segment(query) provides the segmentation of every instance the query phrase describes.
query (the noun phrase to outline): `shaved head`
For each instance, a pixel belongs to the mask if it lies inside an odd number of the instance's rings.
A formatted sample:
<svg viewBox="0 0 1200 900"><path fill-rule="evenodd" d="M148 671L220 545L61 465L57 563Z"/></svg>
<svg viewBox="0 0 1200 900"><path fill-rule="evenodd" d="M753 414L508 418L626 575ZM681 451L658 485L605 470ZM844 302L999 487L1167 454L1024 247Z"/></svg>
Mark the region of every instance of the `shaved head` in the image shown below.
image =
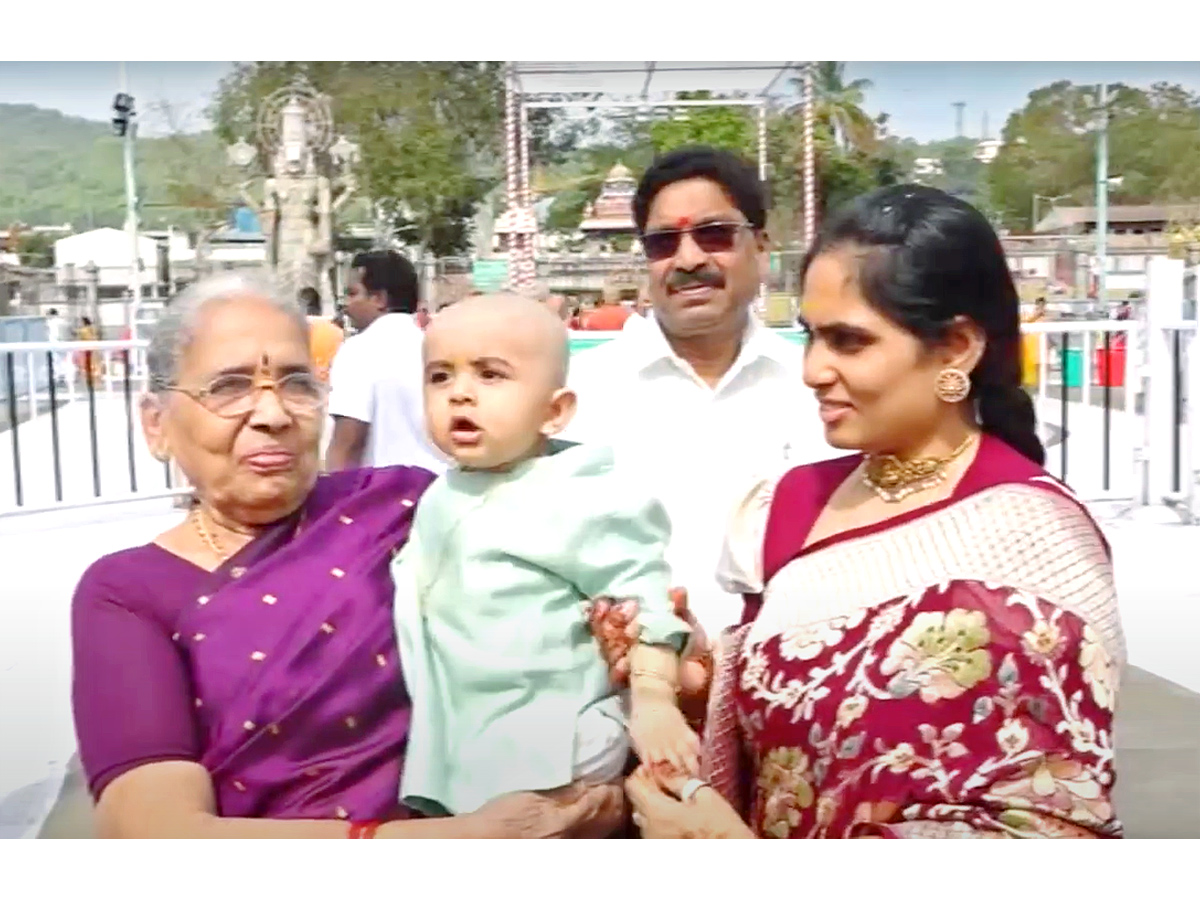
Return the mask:
<svg viewBox="0 0 1200 900"><path fill-rule="evenodd" d="M566 386L569 360L569 342L567 329L559 316L546 305L527 296L510 293L499 293L468 297L441 312L433 318L426 331L427 339L435 342L460 329L493 329L520 348L523 353L545 365L556 389Z"/></svg>

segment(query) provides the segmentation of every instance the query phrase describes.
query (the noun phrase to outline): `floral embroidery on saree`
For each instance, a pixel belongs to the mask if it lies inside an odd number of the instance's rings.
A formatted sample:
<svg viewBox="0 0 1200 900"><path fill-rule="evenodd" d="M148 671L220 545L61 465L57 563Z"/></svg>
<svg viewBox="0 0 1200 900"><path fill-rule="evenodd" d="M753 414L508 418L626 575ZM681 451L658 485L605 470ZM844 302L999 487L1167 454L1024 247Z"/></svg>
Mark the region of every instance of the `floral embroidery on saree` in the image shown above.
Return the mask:
<svg viewBox="0 0 1200 900"><path fill-rule="evenodd" d="M1111 725L1119 668L1091 627L1073 613L1014 588L961 580L745 644L737 661L736 717L754 763L748 819L762 837L849 837L867 834L898 837L1120 836L1110 797L1114 779Z"/></svg>

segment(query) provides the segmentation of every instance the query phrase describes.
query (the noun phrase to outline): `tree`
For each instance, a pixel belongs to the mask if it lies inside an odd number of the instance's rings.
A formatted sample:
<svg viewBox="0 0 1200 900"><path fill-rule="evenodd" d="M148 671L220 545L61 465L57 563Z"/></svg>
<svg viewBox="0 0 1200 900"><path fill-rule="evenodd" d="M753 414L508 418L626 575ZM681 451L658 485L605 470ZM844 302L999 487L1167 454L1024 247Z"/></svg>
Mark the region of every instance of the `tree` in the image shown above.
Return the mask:
<svg viewBox="0 0 1200 900"><path fill-rule="evenodd" d="M38 268L50 268L54 266L54 247L55 239L47 234L30 230L22 230L18 227L11 228L10 233L15 232L14 250L23 266Z"/></svg>
<svg viewBox="0 0 1200 900"><path fill-rule="evenodd" d="M198 273L205 269L211 236L229 223L231 210L240 202L237 189L239 175L227 161L224 148L213 133L189 134L184 131L185 124L171 104L163 102L150 107L164 123L169 133L157 141L156 154L165 167L165 174L149 189L140 191L142 223L147 224L158 216L190 232L195 239L196 269Z"/></svg>
<svg viewBox="0 0 1200 900"><path fill-rule="evenodd" d="M1032 228L1033 195L1061 196L1078 205L1094 204L1096 136L1093 127L1099 119L1095 86L1059 81L1031 93L1024 108L1010 115L1002 133L1003 146L987 172L993 206L1005 225L1015 229ZM1183 203L1200 197L1200 98L1179 86L1159 83L1144 91L1121 84L1109 86L1106 114L1109 121L1109 172L1123 180L1109 192L1112 203Z"/></svg>
<svg viewBox="0 0 1200 900"><path fill-rule="evenodd" d="M877 187L897 183L903 178L907 168L893 143L867 139L866 132L852 131L853 139L839 141L835 134L834 117L816 115L814 125L814 147L816 184L817 218L822 219L830 212L856 196ZM769 218L769 231L783 244L800 240L802 233L803 201L803 105L796 105L768 119L768 157L773 163L770 184L772 213ZM874 121L867 117L866 121L874 128Z"/></svg>
<svg viewBox="0 0 1200 900"><path fill-rule="evenodd" d="M865 151L874 150L878 128L886 125L886 117L874 120L862 108L865 91L873 87L869 79L857 79L847 84L844 80L844 62L816 62L814 72L815 120L830 130L835 146L840 150L856 149ZM802 87L802 79L792 79L793 87Z"/></svg>
<svg viewBox="0 0 1200 900"><path fill-rule="evenodd" d="M661 153L683 146L702 144L732 151L748 159L756 158L756 129L754 120L747 107L731 106L675 107L668 118L659 119L650 124L647 134L656 152ZM716 100L710 91L677 92L675 100Z"/></svg>
<svg viewBox="0 0 1200 900"><path fill-rule="evenodd" d="M225 141L251 137L259 104L267 96L301 74L316 88L329 96L336 126L358 142L363 157L357 173L360 191L370 198L403 238L438 256L456 255L468 250L472 214L498 178L503 112L503 68L501 63L449 62L342 62L284 63L260 62L240 64L221 83L211 113L218 135Z"/></svg>

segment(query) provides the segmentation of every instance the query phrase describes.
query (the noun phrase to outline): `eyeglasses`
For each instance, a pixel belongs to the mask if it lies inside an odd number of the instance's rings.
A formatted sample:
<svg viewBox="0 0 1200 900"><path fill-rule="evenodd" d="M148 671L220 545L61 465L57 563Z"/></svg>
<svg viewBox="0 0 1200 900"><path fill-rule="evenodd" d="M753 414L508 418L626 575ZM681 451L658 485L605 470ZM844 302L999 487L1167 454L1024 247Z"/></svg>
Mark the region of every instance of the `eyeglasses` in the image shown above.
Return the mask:
<svg viewBox="0 0 1200 900"><path fill-rule="evenodd" d="M220 376L203 389L195 391L174 385L166 388L186 395L214 414L226 418L237 418L247 415L253 411L258 401L258 390L269 390L274 392L284 410L294 417L306 417L314 415L322 409L328 394L328 387L309 372L294 372L276 380L262 378L244 374L232 374Z"/></svg>
<svg viewBox="0 0 1200 900"><path fill-rule="evenodd" d="M681 229L665 229L649 231L643 234L641 240L644 252L648 260L659 261L672 257L677 253L684 234L690 234L697 245L704 253L728 252L733 249L738 234L742 229L751 228L747 222L710 222Z"/></svg>

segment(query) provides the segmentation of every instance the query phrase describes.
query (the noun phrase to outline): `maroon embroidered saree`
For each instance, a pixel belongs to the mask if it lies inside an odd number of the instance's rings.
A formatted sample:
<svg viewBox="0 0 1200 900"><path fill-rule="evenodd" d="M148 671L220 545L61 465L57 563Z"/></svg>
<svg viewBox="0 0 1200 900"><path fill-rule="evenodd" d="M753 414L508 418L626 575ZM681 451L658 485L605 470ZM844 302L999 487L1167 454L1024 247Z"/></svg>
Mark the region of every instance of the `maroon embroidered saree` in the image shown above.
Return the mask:
<svg viewBox="0 0 1200 900"><path fill-rule="evenodd" d="M727 636L717 666L705 739L705 774L762 837L1119 837L1122 831L1113 809L1112 719L1124 653L1107 547L1084 507L1046 473L995 439L987 437L952 498L894 519L804 547L807 535L830 495L859 462L854 456L793 470L750 500L731 532L722 566L724 582L748 595L748 621Z"/></svg>
<svg viewBox="0 0 1200 900"><path fill-rule="evenodd" d="M300 513L256 539L212 576L202 595L182 618L176 639L187 656L194 683L196 714L203 751L201 762L212 774L220 815L230 817L382 819L403 815L397 805L400 770L407 734L409 713L391 615L393 592L388 567L392 554L407 538L414 504L434 476L419 469L398 467L321 476Z"/></svg>

